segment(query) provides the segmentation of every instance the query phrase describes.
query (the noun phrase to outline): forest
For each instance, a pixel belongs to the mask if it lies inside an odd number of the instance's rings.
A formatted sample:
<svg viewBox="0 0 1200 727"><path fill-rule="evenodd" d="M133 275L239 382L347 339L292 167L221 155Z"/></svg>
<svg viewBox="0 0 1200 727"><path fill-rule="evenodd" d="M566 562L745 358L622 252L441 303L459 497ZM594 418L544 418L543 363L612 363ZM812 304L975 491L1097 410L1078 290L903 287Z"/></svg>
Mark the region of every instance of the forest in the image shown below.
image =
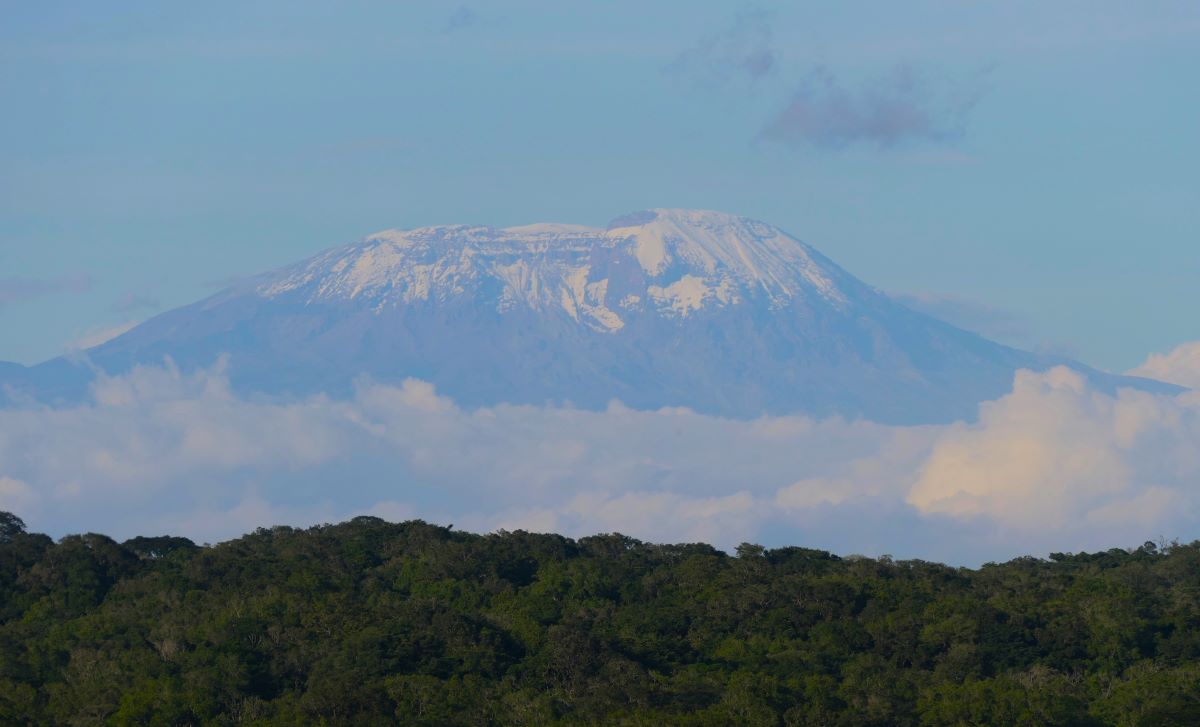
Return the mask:
<svg viewBox="0 0 1200 727"><path fill-rule="evenodd" d="M178 537L138 537L122 542L94 533L53 538L32 532L12 513L0 513L0 724L102 725L1200 725L1200 543L1154 543L1093 553L1057 553L968 569L915 560L840 556L813 549L742 544L732 555L705 544L660 545L610 533L577 539L517 531L478 535L417 521L395 524L371 517L302 529L277 526L209 547Z"/></svg>

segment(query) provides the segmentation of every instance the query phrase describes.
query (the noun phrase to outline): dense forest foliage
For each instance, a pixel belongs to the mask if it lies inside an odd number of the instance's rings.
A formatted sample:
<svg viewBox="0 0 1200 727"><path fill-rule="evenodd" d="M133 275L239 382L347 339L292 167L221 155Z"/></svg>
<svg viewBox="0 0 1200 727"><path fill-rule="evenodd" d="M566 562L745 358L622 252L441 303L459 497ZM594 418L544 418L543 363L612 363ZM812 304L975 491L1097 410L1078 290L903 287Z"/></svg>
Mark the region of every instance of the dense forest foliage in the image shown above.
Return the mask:
<svg viewBox="0 0 1200 727"><path fill-rule="evenodd" d="M519 532L474 535L415 521L395 525L370 517L309 529L271 528L213 547L198 547L184 538L136 538L121 544L97 533L53 539L26 531L18 517L0 512L0 724L277 725L324 724L503 725L1200 725L1200 543L1015 560L971 570L925 562L836 556L816 550L742 545L732 557L705 544L653 545L615 534L576 539Z"/></svg>

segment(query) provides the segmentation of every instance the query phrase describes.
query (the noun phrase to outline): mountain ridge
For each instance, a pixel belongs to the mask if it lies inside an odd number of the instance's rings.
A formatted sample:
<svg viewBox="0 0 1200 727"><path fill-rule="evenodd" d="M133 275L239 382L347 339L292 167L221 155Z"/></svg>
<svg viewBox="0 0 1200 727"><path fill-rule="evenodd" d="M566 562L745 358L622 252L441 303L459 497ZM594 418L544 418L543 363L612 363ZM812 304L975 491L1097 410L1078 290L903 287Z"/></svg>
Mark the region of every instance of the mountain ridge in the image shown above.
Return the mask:
<svg viewBox="0 0 1200 727"><path fill-rule="evenodd" d="M1005 394L1017 369L1070 365L1104 389L1120 385L1167 390L1167 385L1101 373L1076 362L1007 347L905 307L846 271L814 248L768 223L715 211L653 209L617 218L604 229L551 222L509 227L449 225L383 231L241 282L198 302L166 312L87 352L85 363L58 358L27 371L25 389L70 400L85 394L91 366L113 374L170 357L185 369L211 365L220 355L230 354L229 374L236 390L280 395L347 394L362 374L383 382L423 378L464 406L565 403L599 409L616 399L633 408L688 407L704 413L737 417L798 413L868 418L890 423L932 423L972 417L978 402Z"/></svg>

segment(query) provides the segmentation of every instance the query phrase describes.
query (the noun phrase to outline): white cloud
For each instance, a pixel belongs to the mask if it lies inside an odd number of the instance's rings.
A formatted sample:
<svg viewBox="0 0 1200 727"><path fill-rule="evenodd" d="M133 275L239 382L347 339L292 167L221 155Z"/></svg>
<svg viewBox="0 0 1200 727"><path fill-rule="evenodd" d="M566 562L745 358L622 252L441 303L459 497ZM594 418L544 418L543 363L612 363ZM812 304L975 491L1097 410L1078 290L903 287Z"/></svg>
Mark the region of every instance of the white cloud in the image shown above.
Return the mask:
<svg viewBox="0 0 1200 727"><path fill-rule="evenodd" d="M328 500L302 506L281 506L272 504L250 487L232 506L222 508L203 505L193 510L166 513L152 519L153 525L146 525L152 529L144 534L169 534L186 533L194 536L197 540L216 542L237 537L261 527L282 524L300 527L341 520L344 515Z"/></svg>
<svg viewBox="0 0 1200 727"><path fill-rule="evenodd" d="M68 350L85 350L105 343L121 335L135 327L141 321L133 320L113 326L95 327L91 328L66 346Z"/></svg>
<svg viewBox="0 0 1200 727"><path fill-rule="evenodd" d="M1166 354L1152 353L1142 364L1127 372L1130 375L1147 377L1191 388L1200 388L1200 341L1184 343Z"/></svg>
<svg viewBox="0 0 1200 727"><path fill-rule="evenodd" d="M20 511L34 507L37 500L37 495L27 483L11 477L0 476L0 510L11 511Z"/></svg>
<svg viewBox="0 0 1200 727"><path fill-rule="evenodd" d="M1134 540L1150 526L1190 528L1200 492L1200 397L1192 393L1171 397L1125 389L1112 396L1092 390L1078 373L1059 367L1043 374L1019 371L1011 394L981 407L978 423L949 426L934 446L906 500L920 511L963 518L984 517L1012 532L1019 532L1039 543L1071 538L1098 547Z"/></svg>
<svg viewBox="0 0 1200 727"><path fill-rule="evenodd" d="M744 490L727 495L711 497L694 497L674 492L633 491L616 494L593 491L581 492L558 508L538 508L502 513L499 517L479 516L468 520L483 529L524 529L539 532L569 532L574 533L621 532L671 542L713 542L728 546L733 543L731 533L753 533L769 515L769 503Z"/></svg>
<svg viewBox="0 0 1200 727"><path fill-rule="evenodd" d="M634 411L615 403L603 412L521 406L463 410L422 381L386 386L363 381L350 401L318 396L296 401L240 398L231 392L221 363L206 371L183 374L168 363L97 381L90 404L65 408L29 407L0 410L0 509L16 510L33 527L54 533L95 529L121 537L172 532L211 542L274 523L305 525L368 513L394 520L417 517L475 530L522 528L578 535L616 531L656 541L705 540L727 548L743 540L966 562L1032 553L1134 544L1158 536L1194 538L1200 471L1200 394L1165 396L1129 391L1111 395L1093 391L1080 376L1065 369L1017 375L1012 393L982 406L978 422L944 427L900 427L797 416L741 421L701 415L685 409Z"/></svg>

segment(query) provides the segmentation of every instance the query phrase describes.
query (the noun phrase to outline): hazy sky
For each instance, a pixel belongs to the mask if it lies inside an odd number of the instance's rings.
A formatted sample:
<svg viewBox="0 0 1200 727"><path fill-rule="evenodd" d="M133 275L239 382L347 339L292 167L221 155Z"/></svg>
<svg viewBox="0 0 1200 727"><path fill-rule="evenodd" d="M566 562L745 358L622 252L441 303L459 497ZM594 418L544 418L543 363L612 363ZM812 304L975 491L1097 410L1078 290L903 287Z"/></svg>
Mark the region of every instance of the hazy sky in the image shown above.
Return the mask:
<svg viewBox="0 0 1200 727"><path fill-rule="evenodd" d="M787 3L486 1L461 4L419 0L314 2L0 2L0 359L34 363L90 336L211 293L229 278L274 267L381 228L455 222L502 225L549 220L602 224L616 215L651 206L715 208L761 218L797 234L862 278L1011 343L1065 350L1101 368L1122 369L1200 335L1194 312L1200 308L1200 4L1191 2Z"/></svg>

